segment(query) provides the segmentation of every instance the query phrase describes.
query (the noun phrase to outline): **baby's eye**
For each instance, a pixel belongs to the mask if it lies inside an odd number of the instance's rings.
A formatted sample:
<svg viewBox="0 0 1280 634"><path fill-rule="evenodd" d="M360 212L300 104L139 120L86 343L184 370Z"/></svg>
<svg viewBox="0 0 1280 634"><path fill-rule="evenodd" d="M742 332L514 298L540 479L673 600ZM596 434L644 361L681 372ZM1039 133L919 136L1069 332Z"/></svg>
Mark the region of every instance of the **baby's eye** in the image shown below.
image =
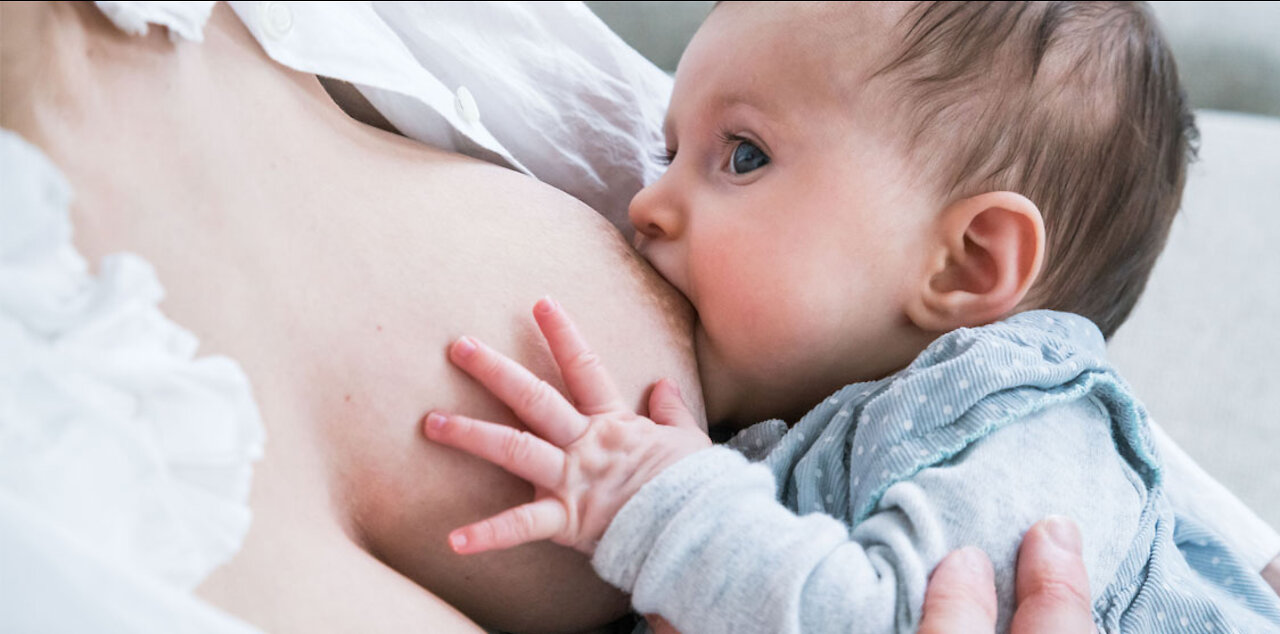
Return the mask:
<svg viewBox="0 0 1280 634"><path fill-rule="evenodd" d="M734 148L730 163L731 172L739 175L748 173L766 165L770 162L769 157L751 141L741 140Z"/></svg>

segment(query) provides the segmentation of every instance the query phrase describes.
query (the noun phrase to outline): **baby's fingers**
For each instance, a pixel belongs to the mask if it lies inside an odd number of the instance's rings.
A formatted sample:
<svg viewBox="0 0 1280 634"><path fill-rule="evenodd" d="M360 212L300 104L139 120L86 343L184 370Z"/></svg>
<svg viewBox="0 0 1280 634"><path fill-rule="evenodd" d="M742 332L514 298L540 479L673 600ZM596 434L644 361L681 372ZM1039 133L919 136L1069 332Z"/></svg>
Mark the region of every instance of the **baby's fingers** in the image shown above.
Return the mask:
<svg viewBox="0 0 1280 634"><path fill-rule="evenodd" d="M509 548L526 543L550 539L559 535L565 530L568 518L563 504L552 498L543 499L514 508L489 518L453 531L449 537L450 545L454 551L460 554L469 554Z"/></svg>
<svg viewBox="0 0 1280 634"><path fill-rule="evenodd" d="M456 365L478 381L507 406L531 429L555 445L564 446L579 438L586 428L587 421L562 394L521 365L471 337L461 337L449 348L449 357Z"/></svg>
<svg viewBox="0 0 1280 634"><path fill-rule="evenodd" d="M563 477L565 456L562 450L534 435L505 426L455 415L445 416L438 413L430 413L426 419L426 433L432 440L467 452L496 464L511 473L539 487L554 489L560 485Z"/></svg>
<svg viewBox="0 0 1280 634"><path fill-rule="evenodd" d="M535 318L559 367L569 393L580 411L588 416L626 409L609 375L596 354L592 351L567 314L560 305L549 298L544 298L535 305L534 313Z"/></svg>
<svg viewBox="0 0 1280 634"><path fill-rule="evenodd" d="M702 431L701 427L683 400L678 385L670 379L662 379L653 386L649 401L649 418L659 424L678 427L687 427L695 430Z"/></svg>

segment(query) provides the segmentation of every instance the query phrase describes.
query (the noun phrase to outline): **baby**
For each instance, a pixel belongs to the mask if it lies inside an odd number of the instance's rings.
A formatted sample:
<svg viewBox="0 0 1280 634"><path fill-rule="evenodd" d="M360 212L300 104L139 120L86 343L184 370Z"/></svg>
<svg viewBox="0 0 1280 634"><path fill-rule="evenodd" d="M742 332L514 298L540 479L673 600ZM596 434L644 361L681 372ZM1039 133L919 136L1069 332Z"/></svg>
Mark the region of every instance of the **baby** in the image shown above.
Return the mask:
<svg viewBox="0 0 1280 634"><path fill-rule="evenodd" d="M1105 344L1138 299L1177 210L1195 131L1168 51L1145 7L1114 3L975 4L729 3L717 7L693 39L679 67L666 124L668 171L631 202L639 250L697 309L696 345L709 420L741 422L783 416L743 430L725 447L713 447L669 380L655 385L644 417L623 404L601 364L554 301L542 300L533 313L561 370L572 404L520 366L465 336L450 348L451 359L509 405L533 433L440 412L426 417L428 437L493 461L536 486L536 500L451 534L453 549L466 554L548 538L587 552L600 575L631 594L637 611L660 614L680 631L914 631L929 573L948 551L971 543L982 547L994 561L1002 615L1011 612L1017 542L1029 526L1049 513L1071 516L1082 528L1096 624L1106 631L1266 631L1280 627L1277 597L1212 534L1174 515L1165 497L1144 410L1104 359Z"/></svg>

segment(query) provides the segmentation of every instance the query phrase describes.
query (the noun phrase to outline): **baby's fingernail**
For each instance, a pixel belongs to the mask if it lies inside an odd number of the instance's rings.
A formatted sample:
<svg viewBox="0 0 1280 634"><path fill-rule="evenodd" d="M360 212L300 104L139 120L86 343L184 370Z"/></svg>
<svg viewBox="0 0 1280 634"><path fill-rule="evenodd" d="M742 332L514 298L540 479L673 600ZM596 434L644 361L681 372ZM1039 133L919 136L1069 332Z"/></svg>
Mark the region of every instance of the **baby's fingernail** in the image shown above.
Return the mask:
<svg viewBox="0 0 1280 634"><path fill-rule="evenodd" d="M426 423L427 421L427 427L429 431L438 431L443 428L447 421L446 417L434 412L427 416Z"/></svg>
<svg viewBox="0 0 1280 634"><path fill-rule="evenodd" d="M475 341L469 337L460 337L455 343L454 348L456 355L460 358L465 358L474 353L477 347Z"/></svg>
<svg viewBox="0 0 1280 634"><path fill-rule="evenodd" d="M676 397L682 398L682 393L680 388L677 382L671 379L665 379L665 381Z"/></svg>
<svg viewBox="0 0 1280 634"><path fill-rule="evenodd" d="M548 314L554 311L557 306L556 302L550 296L545 296L539 300L535 306L535 310L541 314Z"/></svg>
<svg viewBox="0 0 1280 634"><path fill-rule="evenodd" d="M468 541L464 533L459 532L455 532L450 535L449 539L451 547L455 552L461 553L466 546Z"/></svg>

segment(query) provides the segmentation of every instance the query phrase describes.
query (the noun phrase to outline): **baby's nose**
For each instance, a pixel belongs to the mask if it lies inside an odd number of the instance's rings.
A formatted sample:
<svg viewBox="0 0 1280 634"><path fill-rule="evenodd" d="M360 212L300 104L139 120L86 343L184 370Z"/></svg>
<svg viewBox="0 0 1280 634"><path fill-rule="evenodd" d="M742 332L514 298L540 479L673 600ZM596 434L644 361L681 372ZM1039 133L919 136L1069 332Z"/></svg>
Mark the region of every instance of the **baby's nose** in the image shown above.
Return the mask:
<svg viewBox="0 0 1280 634"><path fill-rule="evenodd" d="M661 180L641 190L634 196L629 207L629 220L640 235L652 240L676 239L683 228L683 215Z"/></svg>

